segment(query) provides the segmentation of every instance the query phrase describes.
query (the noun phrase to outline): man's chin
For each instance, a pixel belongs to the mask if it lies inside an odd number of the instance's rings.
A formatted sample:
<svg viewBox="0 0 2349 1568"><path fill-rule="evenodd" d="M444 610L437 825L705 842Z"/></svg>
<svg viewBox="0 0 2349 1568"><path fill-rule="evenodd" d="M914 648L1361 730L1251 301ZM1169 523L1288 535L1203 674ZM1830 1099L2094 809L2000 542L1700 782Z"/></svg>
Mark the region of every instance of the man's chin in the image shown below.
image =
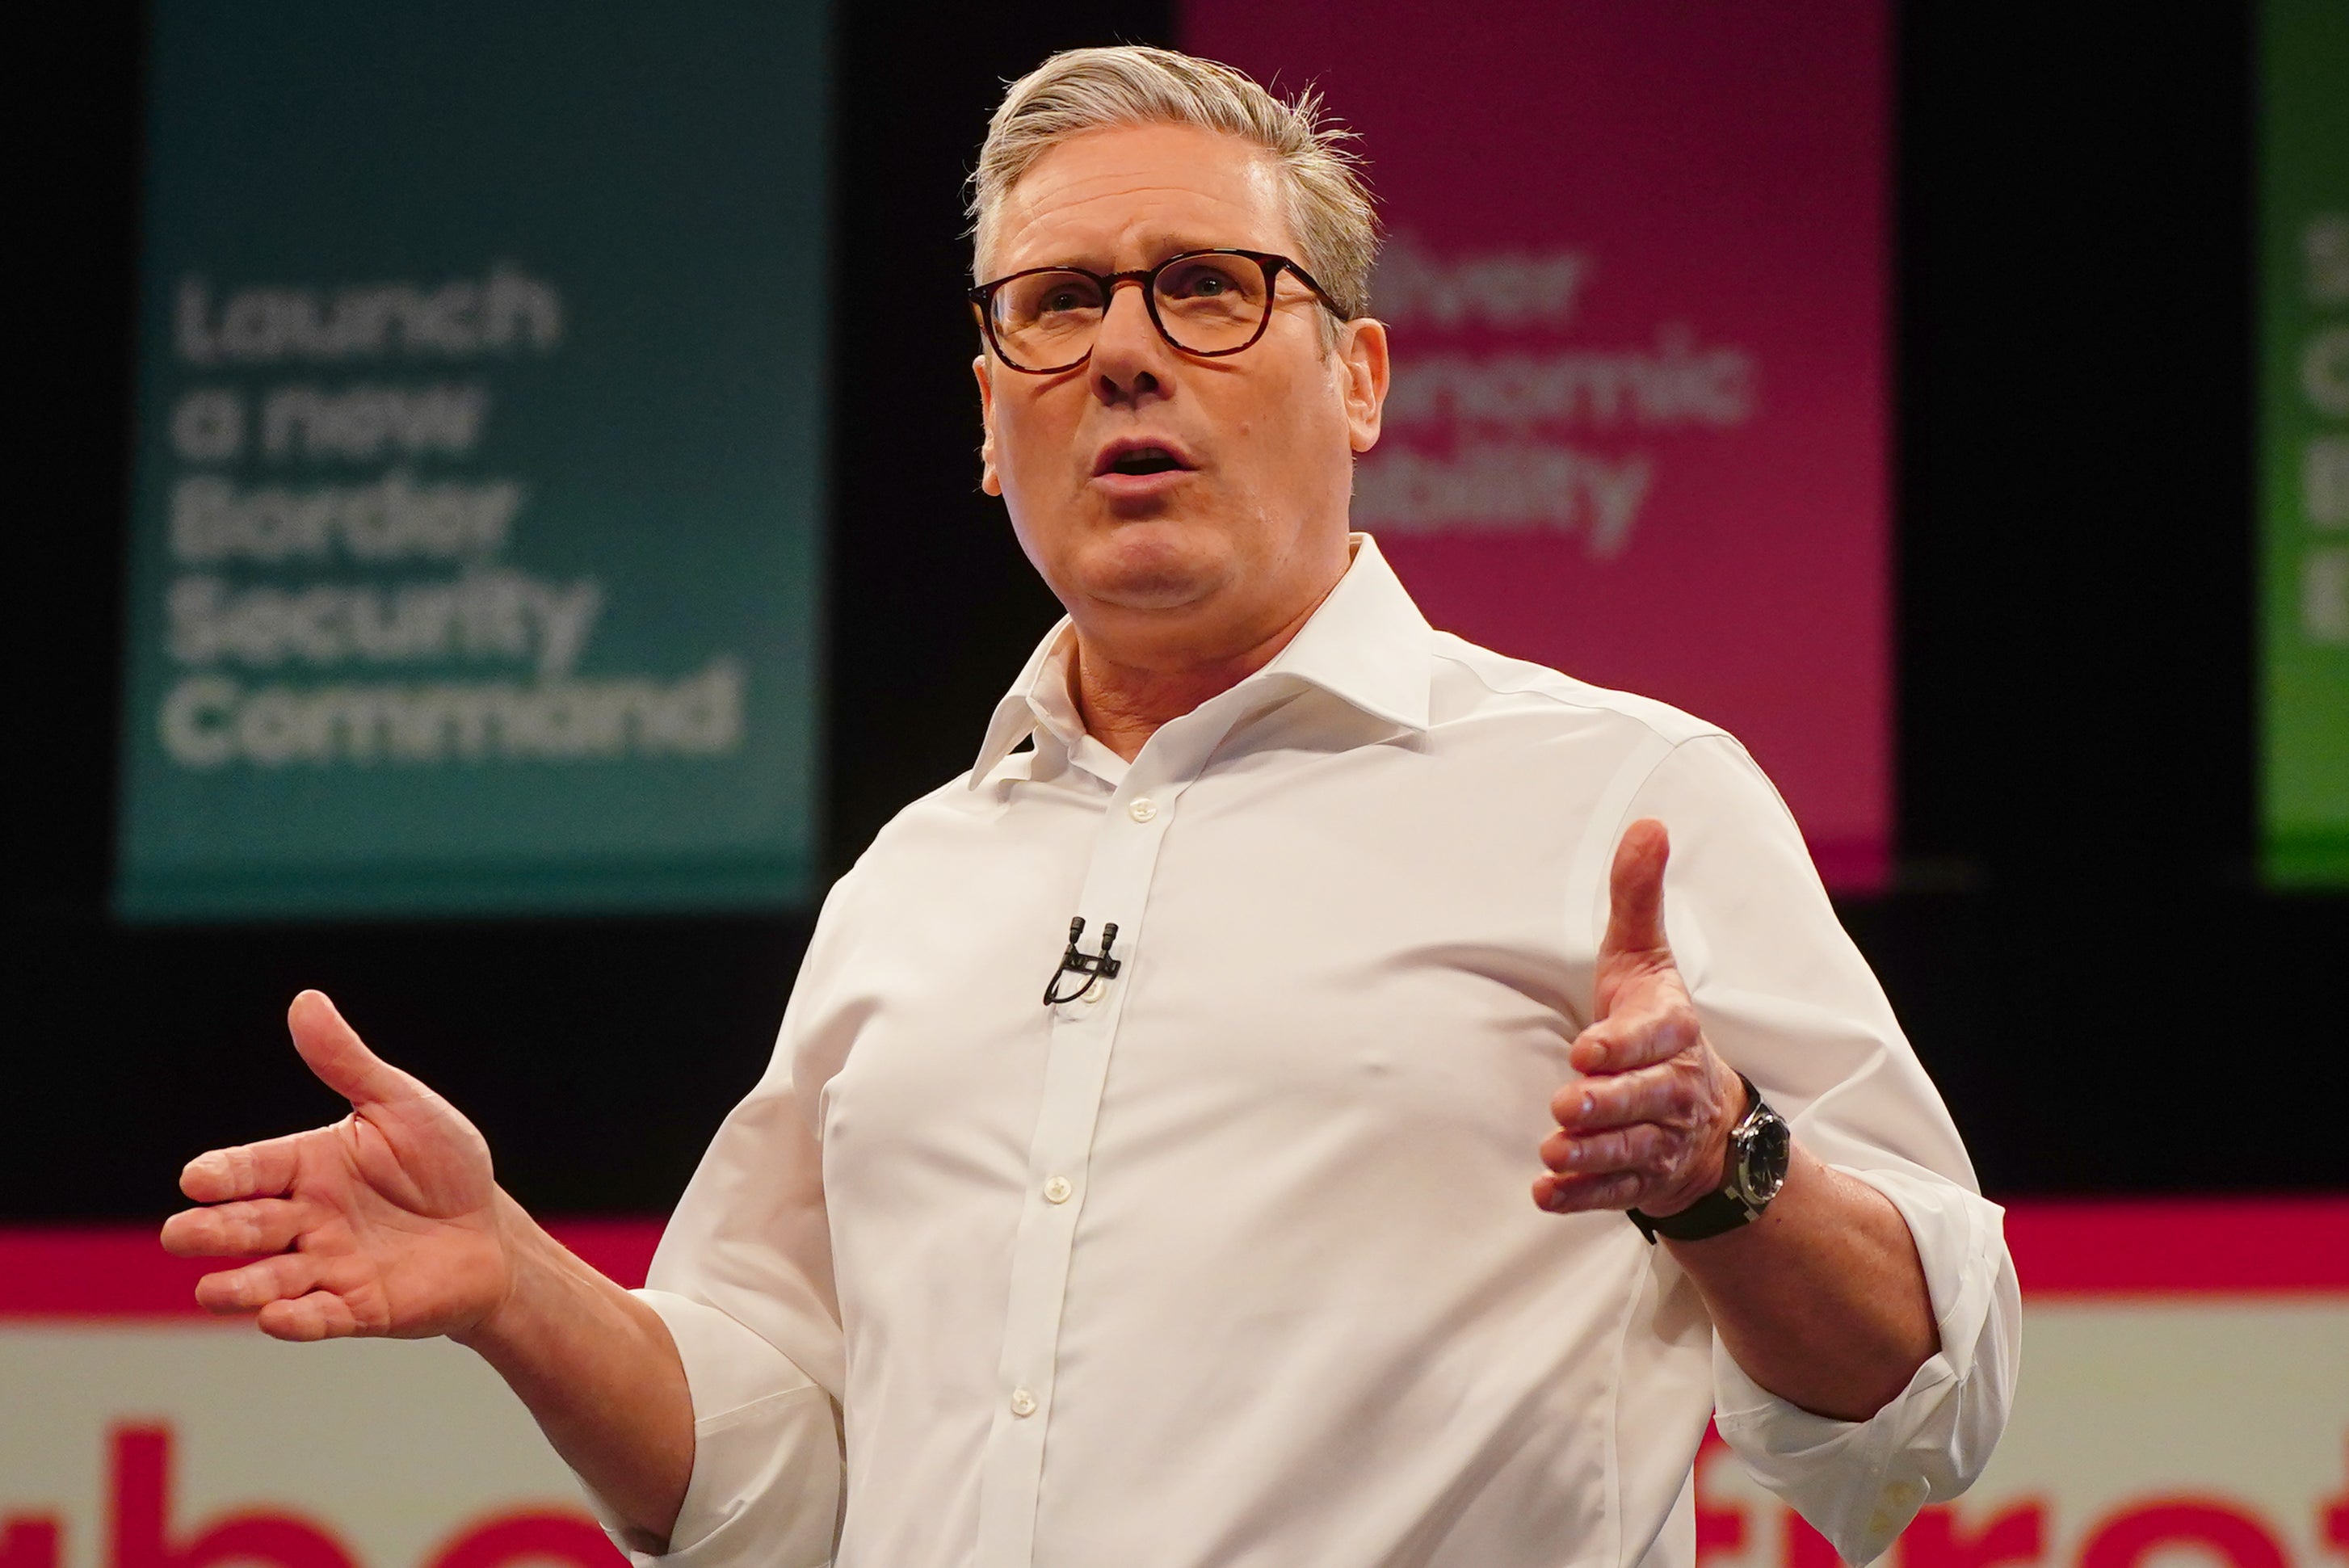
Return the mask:
<svg viewBox="0 0 2349 1568"><path fill-rule="evenodd" d="M1191 579L1135 577L1093 586L1089 595L1098 605L1138 615L1177 612L1188 608L1207 596L1196 582Z"/></svg>
<svg viewBox="0 0 2349 1568"><path fill-rule="evenodd" d="M1086 596L1102 604L1136 612L1174 610L1194 604L1212 595L1228 574L1228 544L1216 532L1173 517L1119 524L1107 537L1096 540L1080 563Z"/></svg>
<svg viewBox="0 0 2349 1568"><path fill-rule="evenodd" d="M1133 612L1162 612L1184 609L1211 596L1222 576L1204 563L1168 562L1151 565L1134 564L1116 570L1089 574L1086 595L1100 604Z"/></svg>

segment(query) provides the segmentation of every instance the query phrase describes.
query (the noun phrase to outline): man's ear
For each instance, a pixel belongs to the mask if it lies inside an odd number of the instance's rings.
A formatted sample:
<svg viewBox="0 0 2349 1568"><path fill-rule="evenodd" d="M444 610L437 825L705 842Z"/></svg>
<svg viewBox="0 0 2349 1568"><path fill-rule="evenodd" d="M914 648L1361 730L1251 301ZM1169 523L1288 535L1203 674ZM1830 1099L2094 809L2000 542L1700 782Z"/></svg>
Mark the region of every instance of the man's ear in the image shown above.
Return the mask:
<svg viewBox="0 0 2349 1568"><path fill-rule="evenodd" d="M987 354L983 350L971 363L979 391L982 417L983 437L979 453L982 465L980 488L987 494L999 497L1003 493L995 465L995 435L993 424L991 368Z"/></svg>
<svg viewBox="0 0 2349 1568"><path fill-rule="evenodd" d="M1389 390L1391 369L1387 331L1383 323L1363 317L1343 324L1334 355L1342 380L1340 389L1349 425L1350 449L1357 453L1367 452L1376 444L1381 433L1383 403Z"/></svg>

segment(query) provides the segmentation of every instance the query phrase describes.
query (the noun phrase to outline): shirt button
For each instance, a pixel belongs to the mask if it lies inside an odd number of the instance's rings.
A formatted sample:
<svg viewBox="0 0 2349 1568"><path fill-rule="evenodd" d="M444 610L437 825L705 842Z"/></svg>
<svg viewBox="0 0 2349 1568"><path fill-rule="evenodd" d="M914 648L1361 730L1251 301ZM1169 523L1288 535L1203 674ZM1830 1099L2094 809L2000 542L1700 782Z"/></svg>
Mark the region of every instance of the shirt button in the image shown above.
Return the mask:
<svg viewBox="0 0 2349 1568"><path fill-rule="evenodd" d="M1128 812L1133 820L1138 823L1147 823L1153 820L1157 814L1158 808L1154 801L1145 796L1136 798L1129 804Z"/></svg>
<svg viewBox="0 0 2349 1568"><path fill-rule="evenodd" d="M1038 1402L1030 1391L1023 1387L1013 1390L1009 1402L1010 1411L1016 1417L1026 1417L1032 1415L1038 1407Z"/></svg>
<svg viewBox="0 0 2349 1568"><path fill-rule="evenodd" d="M1055 1175L1046 1181L1042 1189L1046 1199L1054 1204L1065 1203L1071 1195L1073 1190L1072 1185L1065 1176Z"/></svg>

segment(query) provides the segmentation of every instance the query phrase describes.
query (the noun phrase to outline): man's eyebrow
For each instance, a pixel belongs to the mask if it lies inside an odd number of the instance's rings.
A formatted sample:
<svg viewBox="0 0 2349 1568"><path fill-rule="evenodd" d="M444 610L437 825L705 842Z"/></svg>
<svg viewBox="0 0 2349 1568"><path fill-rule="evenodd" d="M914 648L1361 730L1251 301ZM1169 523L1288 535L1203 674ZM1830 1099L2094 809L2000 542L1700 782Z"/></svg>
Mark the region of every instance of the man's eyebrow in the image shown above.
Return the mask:
<svg viewBox="0 0 2349 1568"><path fill-rule="evenodd" d="M1205 251L1233 250L1260 250L1264 247L1229 239L1206 240L1165 238L1149 240L1140 246L1143 268L1152 267L1177 254ZM1034 261L1012 271L1061 267L1101 274L1122 270L1112 265L1097 253L1090 254L1063 253L1055 258Z"/></svg>
<svg viewBox="0 0 2349 1568"><path fill-rule="evenodd" d="M1170 237L1147 243L1143 247L1143 253L1154 262L1191 251L1235 248L1235 243L1227 240L1174 239Z"/></svg>

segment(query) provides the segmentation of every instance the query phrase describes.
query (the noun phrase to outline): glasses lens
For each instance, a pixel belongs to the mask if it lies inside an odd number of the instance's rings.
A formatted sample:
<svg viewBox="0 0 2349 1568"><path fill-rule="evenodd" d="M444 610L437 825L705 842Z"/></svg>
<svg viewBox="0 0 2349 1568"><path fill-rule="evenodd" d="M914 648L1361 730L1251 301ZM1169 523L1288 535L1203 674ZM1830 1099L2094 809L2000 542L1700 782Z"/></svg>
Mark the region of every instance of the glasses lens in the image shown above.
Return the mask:
<svg viewBox="0 0 2349 1568"><path fill-rule="evenodd" d="M1257 332L1268 311L1268 293L1264 268L1245 255L1207 254L1176 258L1158 272L1155 286L1155 303L1166 333L1181 348L1201 352L1227 350L1246 344Z"/></svg>
<svg viewBox="0 0 2349 1568"><path fill-rule="evenodd" d="M1086 357L1104 312L1099 284L1083 273L1048 271L1012 277L994 293L993 325L1001 350L1014 363L1030 369L1055 369Z"/></svg>

